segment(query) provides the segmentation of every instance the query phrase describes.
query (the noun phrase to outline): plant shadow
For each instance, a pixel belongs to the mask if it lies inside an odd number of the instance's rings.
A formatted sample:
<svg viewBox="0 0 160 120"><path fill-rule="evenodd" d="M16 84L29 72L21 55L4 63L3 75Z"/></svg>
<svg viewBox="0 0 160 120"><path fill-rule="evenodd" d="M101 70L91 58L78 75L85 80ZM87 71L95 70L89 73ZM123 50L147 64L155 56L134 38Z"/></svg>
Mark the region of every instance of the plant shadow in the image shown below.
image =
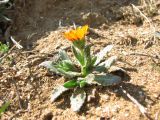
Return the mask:
<svg viewBox="0 0 160 120"><path fill-rule="evenodd" d="M131 83L126 82L126 77L123 76L127 76L127 81L129 81L131 79L129 75L126 73L117 74L124 78L121 79L123 80L121 84L116 86L104 87L96 85L85 88L85 90L87 93L87 95L91 95L93 89L96 89L95 98L89 102L86 99L86 101L78 114L81 115L86 115L89 113L86 111L89 111L91 107L95 107L96 108L101 106L100 101L100 94L106 95L104 94L106 94L110 96L114 93L116 97L122 98L128 101L130 101L130 100L127 96L122 90L121 87L137 101L141 104L146 107L148 103L147 101L151 101L153 105L154 104L154 100L152 100L144 89L144 86L136 85L135 85ZM63 97L63 99L57 106L57 107L62 109L65 110L65 109L70 107L70 102L69 98L71 95L71 91L63 95L61 98Z"/></svg>

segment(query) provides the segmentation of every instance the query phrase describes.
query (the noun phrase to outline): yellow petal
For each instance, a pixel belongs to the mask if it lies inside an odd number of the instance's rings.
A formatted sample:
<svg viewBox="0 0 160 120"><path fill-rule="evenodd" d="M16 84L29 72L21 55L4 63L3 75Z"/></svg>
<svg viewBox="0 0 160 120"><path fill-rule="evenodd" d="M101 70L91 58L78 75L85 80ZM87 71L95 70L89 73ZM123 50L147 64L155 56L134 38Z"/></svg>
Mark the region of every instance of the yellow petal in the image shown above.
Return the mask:
<svg viewBox="0 0 160 120"><path fill-rule="evenodd" d="M88 25L86 25L82 27L82 29L85 35L86 34L87 34L88 29Z"/></svg>
<svg viewBox="0 0 160 120"><path fill-rule="evenodd" d="M77 36L80 41L84 36L83 30L80 28L78 30L77 28L76 36Z"/></svg>
<svg viewBox="0 0 160 120"><path fill-rule="evenodd" d="M85 37L86 33L87 35L88 25L86 25L82 27L79 27L75 30L71 30L68 32L64 33L65 38L66 38L71 41L80 40L81 40Z"/></svg>

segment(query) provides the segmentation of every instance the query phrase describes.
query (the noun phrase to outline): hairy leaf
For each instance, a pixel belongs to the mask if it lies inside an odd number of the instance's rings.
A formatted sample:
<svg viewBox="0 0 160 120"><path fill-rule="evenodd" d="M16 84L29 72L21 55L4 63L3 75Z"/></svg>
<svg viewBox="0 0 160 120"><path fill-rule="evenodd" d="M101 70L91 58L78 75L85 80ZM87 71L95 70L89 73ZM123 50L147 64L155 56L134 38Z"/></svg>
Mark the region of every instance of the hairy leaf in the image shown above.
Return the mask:
<svg viewBox="0 0 160 120"><path fill-rule="evenodd" d="M86 46L84 50L84 59L85 65L83 66L85 66L87 71L89 71L89 70L92 66L91 67L92 61L92 60L90 52L90 46Z"/></svg>
<svg viewBox="0 0 160 120"><path fill-rule="evenodd" d="M84 85L88 84L92 85L90 84L97 84L97 82L95 80L95 75L93 74L89 74L84 78L80 78L79 76L78 81L80 81L81 83L81 80Z"/></svg>
<svg viewBox="0 0 160 120"><path fill-rule="evenodd" d="M122 82L120 77L115 75L109 74L105 74L107 75L95 75L95 80L99 85L106 86L118 85L119 84Z"/></svg>
<svg viewBox="0 0 160 120"><path fill-rule="evenodd" d="M98 66L105 66L106 69L109 69L112 65L113 64L114 64L117 59L117 56L113 56L111 57L105 61L99 64Z"/></svg>
<svg viewBox="0 0 160 120"><path fill-rule="evenodd" d="M64 71L63 69L59 68L57 68L57 71L62 75L63 75L68 78L73 78L74 77L81 76L81 73L77 72L69 71Z"/></svg>
<svg viewBox="0 0 160 120"><path fill-rule="evenodd" d="M72 45L72 50L74 54L74 55L78 61L81 66L85 65L84 64L84 58L82 54L82 52L81 54L79 50L78 50L73 46Z"/></svg>
<svg viewBox="0 0 160 120"><path fill-rule="evenodd" d="M80 109L84 103L86 98L86 94L84 90L80 89L76 89L72 95L70 99L71 103L71 109L76 112L79 112L80 110Z"/></svg>
<svg viewBox="0 0 160 120"><path fill-rule="evenodd" d="M107 46L96 55L97 59L94 65L95 65L95 66L101 62L102 59L103 61L103 59L110 50L111 52L111 50L113 47L113 45L109 45Z"/></svg>
<svg viewBox="0 0 160 120"><path fill-rule="evenodd" d="M95 80L94 82L95 78L95 75L94 74L90 74L88 75L84 78L86 81L86 83L91 84L95 84Z"/></svg>
<svg viewBox="0 0 160 120"><path fill-rule="evenodd" d="M44 61L46 62L42 62L39 66L41 66L45 67L51 71L57 73L59 73L56 67L54 66L52 61Z"/></svg>
<svg viewBox="0 0 160 120"><path fill-rule="evenodd" d="M93 70L97 72L105 72L106 70L105 65L97 65L99 66L95 66Z"/></svg>
<svg viewBox="0 0 160 120"><path fill-rule="evenodd" d="M53 102L62 94L66 91L70 89L64 87L64 86L59 85L59 86L56 87L53 91L51 95L51 102Z"/></svg>
<svg viewBox="0 0 160 120"><path fill-rule="evenodd" d="M61 61L57 64L54 66L57 68L58 70L58 68L63 70L64 71L68 72L69 71L77 71L76 67L75 66L71 61L67 60L63 60Z"/></svg>
<svg viewBox="0 0 160 120"><path fill-rule="evenodd" d="M95 57L92 57L91 64L93 67L95 63L97 59L98 58L94 56Z"/></svg>
<svg viewBox="0 0 160 120"><path fill-rule="evenodd" d="M76 40L78 41L73 41L73 43L74 47L78 48L80 50L84 49L85 44L85 40Z"/></svg>
<svg viewBox="0 0 160 120"><path fill-rule="evenodd" d="M52 61L46 61L40 64L39 66L41 66L45 67L51 71L61 75L65 75L63 76L70 78L74 77L79 76L82 74L77 72L71 71L68 70L75 70L75 68L70 62L66 62L67 60L64 62L64 61L57 64L59 65L54 65Z"/></svg>
<svg viewBox="0 0 160 120"><path fill-rule="evenodd" d="M66 51L62 50L60 50L59 53L61 60L67 60L71 62L71 60L67 54Z"/></svg>

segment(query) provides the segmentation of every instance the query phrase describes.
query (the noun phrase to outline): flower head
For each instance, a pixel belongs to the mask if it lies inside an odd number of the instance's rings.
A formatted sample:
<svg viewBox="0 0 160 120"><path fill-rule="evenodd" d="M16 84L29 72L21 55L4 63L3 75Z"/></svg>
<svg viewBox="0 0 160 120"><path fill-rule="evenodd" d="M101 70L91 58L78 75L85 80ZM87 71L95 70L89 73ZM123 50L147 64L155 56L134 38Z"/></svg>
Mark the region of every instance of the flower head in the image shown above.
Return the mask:
<svg viewBox="0 0 160 120"><path fill-rule="evenodd" d="M84 25L86 26L78 27L78 28L74 30L70 30L69 32L65 32L64 34L65 38L67 38L69 40L73 42L73 41L82 40L83 40L86 34L87 34L88 26L89 25Z"/></svg>

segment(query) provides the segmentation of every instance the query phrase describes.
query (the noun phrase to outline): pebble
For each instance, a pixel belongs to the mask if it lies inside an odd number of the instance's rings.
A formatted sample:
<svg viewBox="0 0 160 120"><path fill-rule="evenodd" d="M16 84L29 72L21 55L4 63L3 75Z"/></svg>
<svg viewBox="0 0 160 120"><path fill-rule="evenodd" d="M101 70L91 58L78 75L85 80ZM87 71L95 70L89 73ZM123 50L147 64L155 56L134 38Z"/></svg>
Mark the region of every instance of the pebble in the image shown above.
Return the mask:
<svg viewBox="0 0 160 120"><path fill-rule="evenodd" d="M16 93L13 91L11 91L9 95L10 99L14 99L16 97Z"/></svg>
<svg viewBox="0 0 160 120"><path fill-rule="evenodd" d="M102 95L101 98L106 101L108 101L110 98L110 96L108 95Z"/></svg>
<svg viewBox="0 0 160 120"><path fill-rule="evenodd" d="M113 106L113 108L111 110L112 112L117 113L119 112L120 106L118 105L117 105Z"/></svg>
<svg viewBox="0 0 160 120"><path fill-rule="evenodd" d="M53 113L49 110L45 110L44 113L43 113L41 118L43 119L41 120L52 120L53 116Z"/></svg>
<svg viewBox="0 0 160 120"><path fill-rule="evenodd" d="M125 113L124 116L127 117L129 116L129 113Z"/></svg>
<svg viewBox="0 0 160 120"><path fill-rule="evenodd" d="M109 108L108 106L104 108L103 111L105 113L109 113L110 111L110 106Z"/></svg>
<svg viewBox="0 0 160 120"><path fill-rule="evenodd" d="M87 98L87 102L92 102L95 98L95 96L89 95Z"/></svg>
<svg viewBox="0 0 160 120"><path fill-rule="evenodd" d="M158 94L154 93L153 95L157 100L160 96L160 94Z"/></svg>
<svg viewBox="0 0 160 120"><path fill-rule="evenodd" d="M115 89L114 92L117 93L118 91L118 89Z"/></svg>
<svg viewBox="0 0 160 120"><path fill-rule="evenodd" d="M101 107L97 107L96 110L96 111L100 111L102 108Z"/></svg>

